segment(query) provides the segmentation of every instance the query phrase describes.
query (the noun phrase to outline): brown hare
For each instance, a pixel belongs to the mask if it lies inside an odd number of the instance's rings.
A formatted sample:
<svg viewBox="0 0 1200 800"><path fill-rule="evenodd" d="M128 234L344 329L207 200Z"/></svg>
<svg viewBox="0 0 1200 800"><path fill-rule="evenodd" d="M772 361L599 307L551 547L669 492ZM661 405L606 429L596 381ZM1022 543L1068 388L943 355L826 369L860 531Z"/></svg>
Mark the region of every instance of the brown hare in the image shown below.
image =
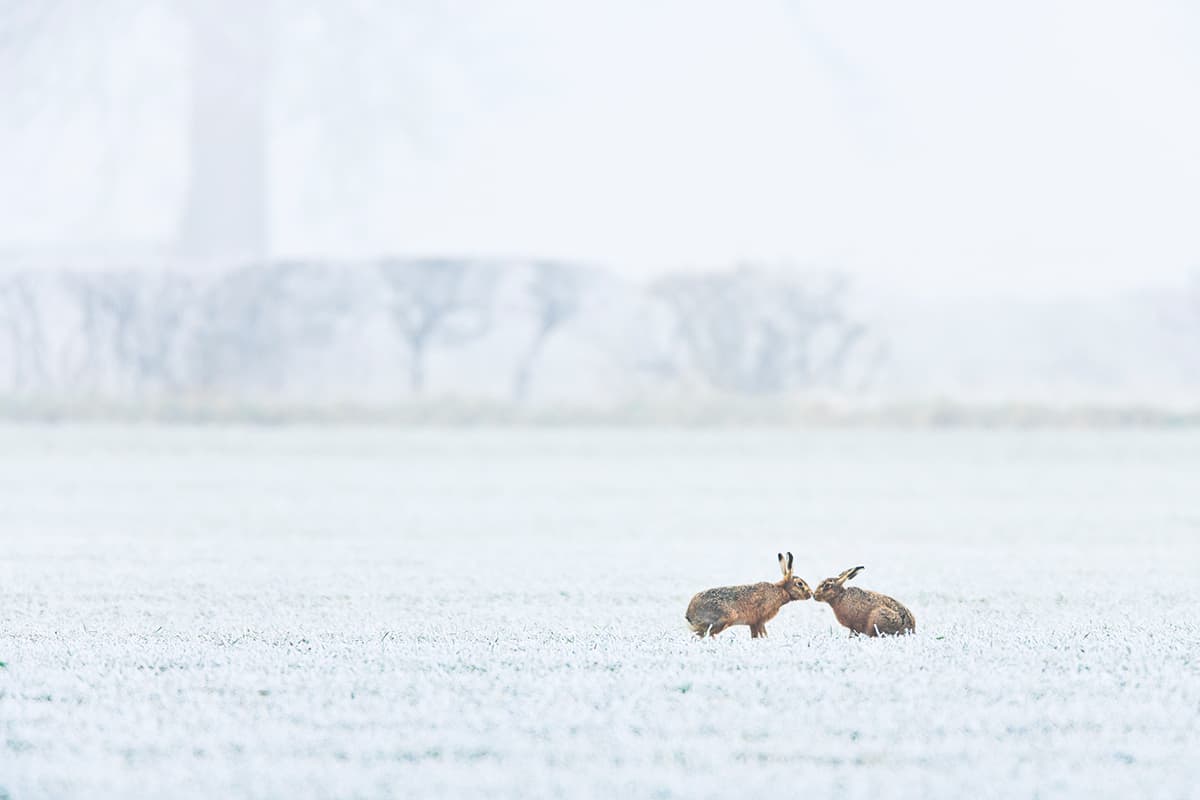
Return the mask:
<svg viewBox="0 0 1200 800"><path fill-rule="evenodd" d="M773 618L784 604L794 600L807 600L813 595L805 581L792 575L793 557L790 553L777 555L784 578L777 583L764 582L748 585L714 588L699 593L692 598L686 613L686 619L693 632L701 637L716 635L726 628L735 625L746 625L750 627L752 638L766 636L765 623Z"/></svg>
<svg viewBox="0 0 1200 800"><path fill-rule="evenodd" d="M907 608L892 598L875 592L854 588L846 588L844 584L863 570L863 565L846 570L837 577L824 579L812 595L819 602L826 602L831 606L839 623L856 633L868 636L892 635L915 632L915 617Z"/></svg>

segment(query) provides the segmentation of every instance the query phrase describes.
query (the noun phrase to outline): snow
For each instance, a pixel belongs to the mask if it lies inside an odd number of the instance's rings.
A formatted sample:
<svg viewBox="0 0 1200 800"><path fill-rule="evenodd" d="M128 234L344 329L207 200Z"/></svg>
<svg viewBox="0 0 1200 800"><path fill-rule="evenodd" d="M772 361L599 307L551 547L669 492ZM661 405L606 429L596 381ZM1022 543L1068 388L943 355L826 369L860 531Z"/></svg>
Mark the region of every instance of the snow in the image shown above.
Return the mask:
<svg viewBox="0 0 1200 800"><path fill-rule="evenodd" d="M0 429L0 797L692 797L836 793L840 796L1187 796L1200 784L1200 686L1198 433L585 430L406 430L395 428L62 426ZM691 638L682 616L690 595L709 586L774 579L780 549L796 553L796 572L812 584L853 564L867 565L853 584L894 595L917 614L918 635L880 641L848 637L824 604L786 605L761 641L737 627L708 642Z"/></svg>

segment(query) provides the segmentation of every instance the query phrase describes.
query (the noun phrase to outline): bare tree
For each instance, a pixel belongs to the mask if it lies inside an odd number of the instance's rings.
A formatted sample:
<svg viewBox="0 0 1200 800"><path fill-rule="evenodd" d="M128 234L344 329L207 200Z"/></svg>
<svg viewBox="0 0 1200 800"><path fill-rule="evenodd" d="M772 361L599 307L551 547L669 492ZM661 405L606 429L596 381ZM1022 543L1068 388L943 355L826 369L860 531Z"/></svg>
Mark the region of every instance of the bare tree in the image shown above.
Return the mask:
<svg viewBox="0 0 1200 800"><path fill-rule="evenodd" d="M225 274L207 289L200 301L198 325L191 347L189 363L196 388L206 392L255 386L276 387L287 378L294 361L331 342L339 324L350 316L348 296L341 273L315 264L300 262L279 262L242 268Z"/></svg>
<svg viewBox="0 0 1200 800"><path fill-rule="evenodd" d="M416 395L424 391L426 366L430 351L436 346L461 346L484 335L491 326L492 297L495 286L495 270L488 265L448 259L444 260L387 260L379 264L379 271L389 291L388 306L392 320L408 351L410 388Z"/></svg>
<svg viewBox="0 0 1200 800"><path fill-rule="evenodd" d="M578 269L556 262L537 262L532 267L532 273L528 286L528 295L534 310L534 334L527 349L519 361L513 384L513 397L519 402L527 398L535 367L548 340L557 331L578 313L581 299L581 277Z"/></svg>
<svg viewBox="0 0 1200 800"><path fill-rule="evenodd" d="M115 0L101 5L80 0L44 0L35 4L0 0L0 76L7 74L15 85L14 100L20 107L14 118L28 121L53 108L55 125L76 121L62 118L83 111L99 121L107 166L98 177L102 195L120 169L116 151L127 145L132 107L113 111L113 88L103 80L124 44L122 37L144 17L164 13L183 23L191 64L183 79L190 106L187 122L190 178L175 237L175 248L188 257L258 258L265 251L267 209L266 160L266 105L272 2L239 3L234 0L174 0L165 4L133 0ZM138 97L162 93L163 73L155 68L133 72L144 85Z"/></svg>
<svg viewBox="0 0 1200 800"><path fill-rule="evenodd" d="M174 274L152 275L132 270L88 273L70 273L64 276L66 286L79 305L85 351L81 372L105 379L106 367L115 371L114 379L130 383L137 393L148 390L171 391L179 388L184 378L182 348L186 317L194 302L194 288L187 279Z"/></svg>
<svg viewBox="0 0 1200 800"><path fill-rule="evenodd" d="M30 275L25 272L0 276L0 331L8 342L8 349L11 361L10 381L12 390L17 392L43 383L46 378L45 362L46 346L40 305Z"/></svg>
<svg viewBox="0 0 1200 800"><path fill-rule="evenodd" d="M106 79L119 59L130 57L126 37L147 19L162 32L178 31L182 68L178 73L151 65L122 73L140 82L132 104L178 92L186 113L187 184L175 224L173 247L182 256L203 260L262 260L269 250L271 126L274 118L301 123L322 153L303 169L288 177L312 198L333 197L333 203L361 202L364 182L378 179L379 164L400 139L424 135L437 94L429 90L424 62L450 59L457 68L469 68L478 58L479 42L463 15L437 7L373 0L333 3L323 0L251 0L106 0L0 0L0 92L6 105L0 126L43 118L47 125L71 125L83 115L97 123L106 166L96 177L101 202L136 143L133 107L113 107L121 87ZM491 75L479 68L471 81L481 83ZM148 109L161 117L161 106Z"/></svg>
<svg viewBox="0 0 1200 800"><path fill-rule="evenodd" d="M657 282L651 291L670 308L675 320L675 343L685 370L697 373L704 382L721 391L744 394L771 394L797 389L836 385L867 331L863 324L850 318L845 308L847 282L841 277L823 281L749 267L707 274L677 274Z"/></svg>

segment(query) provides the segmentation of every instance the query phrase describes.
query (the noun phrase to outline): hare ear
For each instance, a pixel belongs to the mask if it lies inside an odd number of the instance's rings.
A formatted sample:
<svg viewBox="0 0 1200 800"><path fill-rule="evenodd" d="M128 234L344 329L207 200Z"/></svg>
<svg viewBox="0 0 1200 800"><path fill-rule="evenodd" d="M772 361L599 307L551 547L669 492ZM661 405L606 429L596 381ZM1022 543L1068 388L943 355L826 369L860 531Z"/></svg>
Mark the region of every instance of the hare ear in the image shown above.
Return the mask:
<svg viewBox="0 0 1200 800"><path fill-rule="evenodd" d="M783 553L778 553L778 559L781 571L785 577L789 572L789 568L786 561Z"/></svg>
<svg viewBox="0 0 1200 800"><path fill-rule="evenodd" d="M856 576L856 575L866 567L858 566L847 570L840 574L836 580L839 585L842 584Z"/></svg>
<svg viewBox="0 0 1200 800"><path fill-rule="evenodd" d="M791 552L787 552L787 564L786 571L789 575L793 570L793 555Z"/></svg>

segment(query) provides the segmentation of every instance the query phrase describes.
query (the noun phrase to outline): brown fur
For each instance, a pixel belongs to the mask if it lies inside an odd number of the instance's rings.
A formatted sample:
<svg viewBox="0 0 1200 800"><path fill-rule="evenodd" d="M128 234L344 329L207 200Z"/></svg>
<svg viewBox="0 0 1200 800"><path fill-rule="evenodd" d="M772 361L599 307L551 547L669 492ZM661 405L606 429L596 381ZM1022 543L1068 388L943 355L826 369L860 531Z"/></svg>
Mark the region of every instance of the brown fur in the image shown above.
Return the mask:
<svg viewBox="0 0 1200 800"><path fill-rule="evenodd" d="M774 618L784 604L794 600L807 600L813 595L806 583L792 574L792 553L786 555L778 555L783 579L776 583L762 582L756 584L714 588L699 593L692 598L686 613L686 619L693 632L700 636L715 636L727 627L738 625L750 626L752 639L767 636L765 623Z"/></svg>
<svg viewBox="0 0 1200 800"><path fill-rule="evenodd" d="M823 581L814 593L814 598L819 602L825 602L830 605L839 623L855 633L868 636L895 635L915 632L915 616L903 605L891 597L875 592L852 587L847 589L843 584L864 568L857 567L845 571L836 578L829 578Z"/></svg>

